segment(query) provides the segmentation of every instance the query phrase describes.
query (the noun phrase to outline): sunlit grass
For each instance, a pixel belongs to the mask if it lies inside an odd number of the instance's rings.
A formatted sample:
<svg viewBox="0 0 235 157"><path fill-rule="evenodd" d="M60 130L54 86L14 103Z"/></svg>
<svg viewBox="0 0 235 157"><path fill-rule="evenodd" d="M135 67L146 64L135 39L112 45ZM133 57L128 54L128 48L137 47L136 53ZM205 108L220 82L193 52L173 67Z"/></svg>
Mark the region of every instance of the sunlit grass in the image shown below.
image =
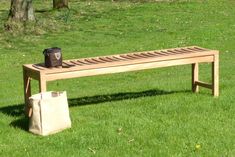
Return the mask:
<svg viewBox="0 0 235 157"><path fill-rule="evenodd" d="M233 1L217 0L199 1L201 0L156 2L106 1L70 1L70 10L64 10L58 11L52 10L51 1L47 0L42 1L34 0L37 20L36 24L29 24L23 32L5 32L3 26L8 14L9 1L3 0L0 5L0 118L0 156L114 156L235 156L235 123L234 90L235 78L234 72L235 44L235 13ZM220 49L220 98L213 98L209 89L203 89L197 94L191 93L191 66L189 65L132 72L80 78L50 82L47 90L66 90L68 94L72 124L72 128L61 133L45 137L36 136L27 132L27 121L23 114L23 97L22 64L43 62L42 52L44 48L55 46L61 47L64 59L103 55L183 46L196 45L212 49ZM200 80L211 82L211 65L203 63L200 67ZM33 93L38 93L38 82L32 81Z"/></svg>

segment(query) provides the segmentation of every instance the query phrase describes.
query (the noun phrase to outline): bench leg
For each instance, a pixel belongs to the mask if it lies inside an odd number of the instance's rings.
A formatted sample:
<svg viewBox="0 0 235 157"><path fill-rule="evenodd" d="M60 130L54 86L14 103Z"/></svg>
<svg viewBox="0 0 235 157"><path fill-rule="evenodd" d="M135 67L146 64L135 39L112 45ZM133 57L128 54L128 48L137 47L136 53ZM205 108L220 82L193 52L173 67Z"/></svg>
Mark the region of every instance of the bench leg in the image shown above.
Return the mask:
<svg viewBox="0 0 235 157"><path fill-rule="evenodd" d="M214 58L214 62L212 62L212 94L215 96L219 96L219 55L215 55Z"/></svg>
<svg viewBox="0 0 235 157"><path fill-rule="evenodd" d="M199 87L196 83L199 79L199 64L198 63L194 63L193 65L192 63L192 91L195 92L199 92Z"/></svg>
<svg viewBox="0 0 235 157"><path fill-rule="evenodd" d="M46 92L47 88L46 85L46 81L42 75L41 74L39 81L39 91L42 92Z"/></svg>
<svg viewBox="0 0 235 157"><path fill-rule="evenodd" d="M28 75L28 73L24 68L23 70L23 75L24 89L24 93L25 109L25 114L28 115L29 111L29 98L31 95L31 79Z"/></svg>

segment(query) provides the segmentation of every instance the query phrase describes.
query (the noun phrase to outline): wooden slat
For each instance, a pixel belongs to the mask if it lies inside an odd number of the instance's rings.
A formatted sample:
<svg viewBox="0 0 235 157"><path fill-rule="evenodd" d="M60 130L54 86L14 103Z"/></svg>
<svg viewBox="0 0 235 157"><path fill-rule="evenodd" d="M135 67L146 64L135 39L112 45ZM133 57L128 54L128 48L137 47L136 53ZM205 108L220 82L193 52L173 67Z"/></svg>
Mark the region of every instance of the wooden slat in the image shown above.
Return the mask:
<svg viewBox="0 0 235 157"><path fill-rule="evenodd" d="M88 58L89 59L84 59L83 62L94 64L98 64L100 62L93 61L92 59Z"/></svg>
<svg viewBox="0 0 235 157"><path fill-rule="evenodd" d="M181 50L189 53L190 52L196 52L185 48L182 48Z"/></svg>
<svg viewBox="0 0 235 157"><path fill-rule="evenodd" d="M88 63L81 60L76 60L76 62L86 65L91 65L93 63L89 63L88 61Z"/></svg>
<svg viewBox="0 0 235 157"><path fill-rule="evenodd" d="M104 61L99 58L93 58L91 59L99 63L107 63L107 61Z"/></svg>
<svg viewBox="0 0 235 157"><path fill-rule="evenodd" d="M45 67L44 64L35 64L31 65L35 68L36 68L40 70L45 70L49 69Z"/></svg>
<svg viewBox="0 0 235 157"><path fill-rule="evenodd" d="M127 54L128 57L135 59L139 59L139 57L135 56L132 54Z"/></svg>
<svg viewBox="0 0 235 157"><path fill-rule="evenodd" d="M205 50L203 50L193 48L188 48L188 50L195 51L199 51L200 52Z"/></svg>
<svg viewBox="0 0 235 157"><path fill-rule="evenodd" d="M83 64L79 63L75 61L68 61L70 62L77 65L81 66L85 64Z"/></svg>
<svg viewBox="0 0 235 157"><path fill-rule="evenodd" d="M203 51L207 51L208 49L203 48L195 46L193 47L191 47L197 50Z"/></svg>
<svg viewBox="0 0 235 157"><path fill-rule="evenodd" d="M169 55L164 51L157 51L154 53L159 54L164 56Z"/></svg>
<svg viewBox="0 0 235 157"><path fill-rule="evenodd" d="M63 62L62 66L70 67L75 66L76 66L76 64L69 62L63 61L62 64ZM64 64L66 65L63 65Z"/></svg>
<svg viewBox="0 0 235 157"><path fill-rule="evenodd" d="M173 53L171 54L179 54L184 53L179 51L173 50L169 50L168 51Z"/></svg>
<svg viewBox="0 0 235 157"><path fill-rule="evenodd" d="M198 53L199 51L185 50L187 49L179 49L181 50L177 50L175 51L179 51L185 54L192 53Z"/></svg>
<svg viewBox="0 0 235 157"><path fill-rule="evenodd" d="M127 55L120 55L119 57L130 60L136 59Z"/></svg>
<svg viewBox="0 0 235 157"><path fill-rule="evenodd" d="M181 50L177 49L173 50L180 53L178 54L190 53L192 52L188 52Z"/></svg>
<svg viewBox="0 0 235 157"><path fill-rule="evenodd" d="M146 53L149 55L154 57L158 56L156 54L149 52Z"/></svg>
<svg viewBox="0 0 235 157"><path fill-rule="evenodd" d="M167 55L175 55L177 54L169 50L163 52Z"/></svg>
<svg viewBox="0 0 235 157"><path fill-rule="evenodd" d="M138 57L141 58L147 58L149 57L141 54L133 54L133 55Z"/></svg>
<svg viewBox="0 0 235 157"><path fill-rule="evenodd" d="M170 55L171 54L166 51L159 51L163 53L162 54L166 55Z"/></svg>
<svg viewBox="0 0 235 157"><path fill-rule="evenodd" d="M145 56L149 58L149 57L153 57L153 56L146 53L141 53L141 55Z"/></svg>
<svg viewBox="0 0 235 157"><path fill-rule="evenodd" d="M115 58L111 56L106 56L108 57L104 57L114 61L120 61L120 59Z"/></svg>
<svg viewBox="0 0 235 157"><path fill-rule="evenodd" d="M113 62L114 60L109 59L106 57L99 57L99 59L104 61L107 62Z"/></svg>
<svg viewBox="0 0 235 157"><path fill-rule="evenodd" d="M129 60L128 59L120 57L120 55L116 55L118 56L111 56L112 58L123 61Z"/></svg>

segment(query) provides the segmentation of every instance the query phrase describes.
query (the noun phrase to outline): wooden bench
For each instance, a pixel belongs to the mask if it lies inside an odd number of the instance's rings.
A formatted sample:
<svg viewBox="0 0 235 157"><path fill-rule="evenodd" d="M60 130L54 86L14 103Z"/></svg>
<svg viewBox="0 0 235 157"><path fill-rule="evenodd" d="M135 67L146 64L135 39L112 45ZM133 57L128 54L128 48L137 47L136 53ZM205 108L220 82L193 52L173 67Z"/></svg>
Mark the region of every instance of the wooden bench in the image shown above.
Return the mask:
<svg viewBox="0 0 235 157"><path fill-rule="evenodd" d="M179 65L192 64L192 92L199 92L199 86L211 89L214 96L219 96L219 52L216 50L211 50L195 46L190 47L178 48L169 49L149 51L115 55L97 57L68 60L63 61L62 67L54 68L47 68L42 64L27 64L23 65L24 92L26 108L27 108L29 99L31 95L31 86L30 84L31 78L39 81L39 91L44 93L47 89L46 83L49 81L64 79L81 77L98 75L112 73L116 73L139 70ZM210 84L199 81L199 64L204 62L212 63L212 83Z"/></svg>

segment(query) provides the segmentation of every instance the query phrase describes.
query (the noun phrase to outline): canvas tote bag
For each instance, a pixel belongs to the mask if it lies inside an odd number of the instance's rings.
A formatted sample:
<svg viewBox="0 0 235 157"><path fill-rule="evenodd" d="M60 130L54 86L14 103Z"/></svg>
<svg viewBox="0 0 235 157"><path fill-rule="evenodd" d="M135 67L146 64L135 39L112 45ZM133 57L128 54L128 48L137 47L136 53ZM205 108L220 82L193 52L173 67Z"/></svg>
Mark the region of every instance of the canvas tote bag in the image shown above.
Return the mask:
<svg viewBox="0 0 235 157"><path fill-rule="evenodd" d="M35 134L42 135L44 136L47 135L55 133L71 127L71 122L69 114L68 104L67 99L67 95L65 91L61 92L54 92L50 91L52 92L45 92L37 94L34 95L29 98L30 106L32 108L32 112L31 116L29 120L29 131Z"/></svg>

